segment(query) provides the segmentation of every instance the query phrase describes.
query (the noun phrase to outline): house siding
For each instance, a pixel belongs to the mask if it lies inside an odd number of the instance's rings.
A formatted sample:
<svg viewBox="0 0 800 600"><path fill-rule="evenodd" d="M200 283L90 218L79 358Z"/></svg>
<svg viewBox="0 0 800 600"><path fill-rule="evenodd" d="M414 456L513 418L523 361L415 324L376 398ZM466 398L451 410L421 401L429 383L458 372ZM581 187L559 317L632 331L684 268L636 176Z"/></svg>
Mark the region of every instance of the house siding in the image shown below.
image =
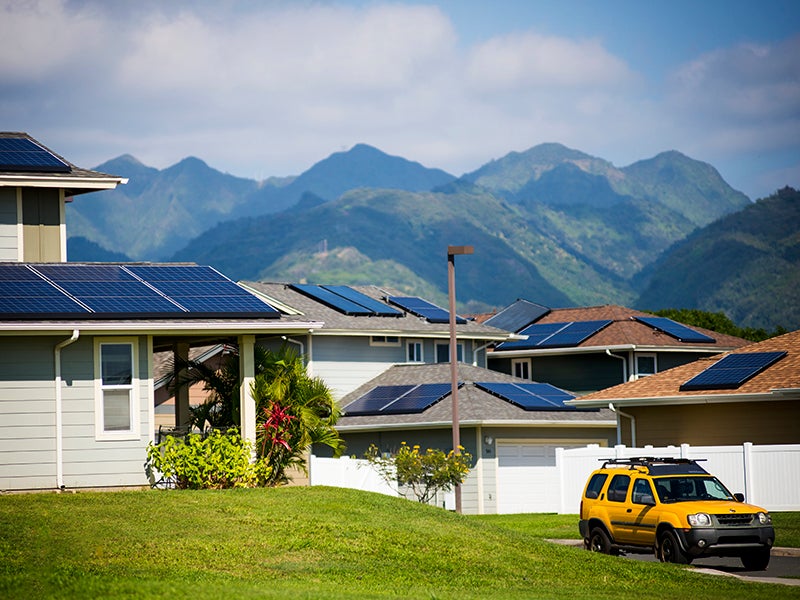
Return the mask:
<svg viewBox="0 0 800 600"><path fill-rule="evenodd" d="M17 193L17 188L4 187L0 189L0 261L11 261L15 262L19 260L18 239Z"/></svg>
<svg viewBox="0 0 800 600"><path fill-rule="evenodd" d="M55 376L54 347L66 338L48 336L39 338L0 337L0 484L0 489L34 489L53 488L57 486L56 457ZM95 428L94 339L86 335L63 349L61 354L62 396L63 484L68 487L144 486L147 482L143 467L152 427L149 423L150 381L148 377L150 360L146 337L138 337L139 417L139 438L134 440L96 440Z"/></svg>
<svg viewBox="0 0 800 600"><path fill-rule="evenodd" d="M636 441L639 446L647 444L656 446L679 445L683 443L706 446L715 445L738 445L748 441L757 444L800 444L800 431L797 426L800 421L800 404L792 401L771 402L661 406L655 407L626 407L624 411L636 417ZM622 427L623 443L630 444L630 420L623 419Z"/></svg>
<svg viewBox="0 0 800 600"><path fill-rule="evenodd" d="M621 360L602 354L578 354L574 355L544 356L531 356L531 376L533 381L548 383L557 387L580 394L597 391L623 382ZM511 357L492 359L490 352L488 365L490 369L512 375Z"/></svg>

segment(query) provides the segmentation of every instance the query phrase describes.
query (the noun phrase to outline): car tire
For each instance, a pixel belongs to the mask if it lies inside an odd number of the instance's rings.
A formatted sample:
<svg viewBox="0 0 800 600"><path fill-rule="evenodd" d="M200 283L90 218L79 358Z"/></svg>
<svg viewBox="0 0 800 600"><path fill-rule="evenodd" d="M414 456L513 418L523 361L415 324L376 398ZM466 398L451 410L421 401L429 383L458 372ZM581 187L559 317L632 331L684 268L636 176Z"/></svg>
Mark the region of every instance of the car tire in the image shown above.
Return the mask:
<svg viewBox="0 0 800 600"><path fill-rule="evenodd" d="M763 549L743 554L741 557L742 564L746 570L755 571L762 571L767 569L770 559L770 553L769 549Z"/></svg>
<svg viewBox="0 0 800 600"><path fill-rule="evenodd" d="M682 549L676 534L671 530L665 530L659 537L659 549L658 556L661 562L679 564L690 564L691 558Z"/></svg>
<svg viewBox="0 0 800 600"><path fill-rule="evenodd" d="M612 548L612 543L610 538L604 529L600 527L595 527L590 533L588 548L591 551L611 555L615 555L619 553Z"/></svg>

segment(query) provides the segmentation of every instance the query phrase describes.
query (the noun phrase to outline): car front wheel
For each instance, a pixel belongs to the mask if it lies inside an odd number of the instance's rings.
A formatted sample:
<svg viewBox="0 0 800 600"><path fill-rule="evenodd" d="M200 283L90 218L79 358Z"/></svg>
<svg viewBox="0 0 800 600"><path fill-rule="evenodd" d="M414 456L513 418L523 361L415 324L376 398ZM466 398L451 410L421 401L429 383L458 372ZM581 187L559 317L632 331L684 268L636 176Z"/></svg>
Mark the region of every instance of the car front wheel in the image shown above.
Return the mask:
<svg viewBox="0 0 800 600"><path fill-rule="evenodd" d="M688 564L692 561L688 555L684 553L680 546L677 536L674 531L668 530L661 534L659 541L659 558L662 562L680 564Z"/></svg>
<svg viewBox="0 0 800 600"><path fill-rule="evenodd" d="M754 551L741 556L741 560L745 570L758 571L766 570L770 560L770 553L769 549L764 549L762 550Z"/></svg>
<svg viewBox="0 0 800 600"><path fill-rule="evenodd" d="M604 553L602 554L617 555L616 551L612 549L612 542L605 530L599 527L595 527L590 534L588 548L590 551Z"/></svg>

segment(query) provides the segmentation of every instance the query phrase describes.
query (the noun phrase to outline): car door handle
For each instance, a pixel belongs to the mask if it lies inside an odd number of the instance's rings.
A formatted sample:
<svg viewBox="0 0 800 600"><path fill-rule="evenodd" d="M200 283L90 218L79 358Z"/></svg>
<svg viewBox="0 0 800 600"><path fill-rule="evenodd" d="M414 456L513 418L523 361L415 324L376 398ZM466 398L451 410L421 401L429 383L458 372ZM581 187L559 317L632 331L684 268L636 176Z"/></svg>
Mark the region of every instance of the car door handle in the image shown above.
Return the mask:
<svg viewBox="0 0 800 600"><path fill-rule="evenodd" d="M627 513L631 513L632 511L631 507L630 509L629 507L626 511Z"/></svg>

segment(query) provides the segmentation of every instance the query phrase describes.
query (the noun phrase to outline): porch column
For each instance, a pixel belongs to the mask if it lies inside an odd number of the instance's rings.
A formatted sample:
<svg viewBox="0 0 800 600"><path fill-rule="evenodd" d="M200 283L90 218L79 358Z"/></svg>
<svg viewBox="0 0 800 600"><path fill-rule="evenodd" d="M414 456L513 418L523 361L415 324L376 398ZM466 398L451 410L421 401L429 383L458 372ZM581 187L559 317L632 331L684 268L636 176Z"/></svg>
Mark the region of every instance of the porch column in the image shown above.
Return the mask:
<svg viewBox="0 0 800 600"><path fill-rule="evenodd" d="M254 349L255 341L255 335L243 335L238 337L241 387L240 395L241 435L246 440L250 440L255 446L256 438L256 405L251 390L252 385L254 381L255 369Z"/></svg>
<svg viewBox="0 0 800 600"><path fill-rule="evenodd" d="M175 392L175 427L182 427L189 426L190 422L190 404L189 400L190 386L184 385L177 388ZM186 369L180 369L178 365L185 364L189 357L189 344L185 342L174 342L173 348L175 375L176 380L179 381L186 375Z"/></svg>

